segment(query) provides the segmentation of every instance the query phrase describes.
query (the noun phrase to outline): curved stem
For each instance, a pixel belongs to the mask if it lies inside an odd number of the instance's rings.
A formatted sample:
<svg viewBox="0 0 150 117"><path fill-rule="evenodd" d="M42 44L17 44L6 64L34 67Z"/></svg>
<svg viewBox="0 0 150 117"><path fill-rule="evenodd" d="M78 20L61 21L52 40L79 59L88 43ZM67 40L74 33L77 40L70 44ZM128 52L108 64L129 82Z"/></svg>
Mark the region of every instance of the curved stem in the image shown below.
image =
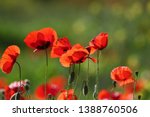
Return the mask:
<svg viewBox="0 0 150 117"><path fill-rule="evenodd" d="M45 70L45 86L44 90L45 96L45 100L47 97L47 87L46 89L47 79L48 67L48 52L46 48L45 51L45 63L46 61Z"/></svg>
<svg viewBox="0 0 150 117"><path fill-rule="evenodd" d="M97 95L98 86L99 72L99 59L100 51L98 49L97 54L97 58L96 71L96 78L94 88L94 95Z"/></svg>
<svg viewBox="0 0 150 117"><path fill-rule="evenodd" d="M20 84L18 92L21 91L21 79L22 81L21 76L22 78L21 73L22 73L21 70L21 66L17 61L15 62L18 66L19 72L19 78Z"/></svg>

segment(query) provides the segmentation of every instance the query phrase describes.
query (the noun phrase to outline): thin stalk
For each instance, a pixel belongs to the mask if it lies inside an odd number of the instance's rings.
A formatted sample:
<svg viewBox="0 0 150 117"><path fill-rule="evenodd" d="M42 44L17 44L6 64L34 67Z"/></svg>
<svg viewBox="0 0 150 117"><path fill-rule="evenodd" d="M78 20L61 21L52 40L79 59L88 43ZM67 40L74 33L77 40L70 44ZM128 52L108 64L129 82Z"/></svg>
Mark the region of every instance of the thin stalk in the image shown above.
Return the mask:
<svg viewBox="0 0 150 117"><path fill-rule="evenodd" d="M19 93L21 90L21 81L22 79L21 72L22 74L21 69L21 64L20 66L19 62L16 61L15 63L18 65L19 74L19 78L20 84L18 91Z"/></svg>
<svg viewBox="0 0 150 117"><path fill-rule="evenodd" d="M76 81L74 90L76 91L79 79L80 71L81 67L80 63L78 67L78 72Z"/></svg>
<svg viewBox="0 0 150 117"><path fill-rule="evenodd" d="M88 86L89 76L89 59L88 57L88 61L87 65L88 63L87 74L87 78L86 81Z"/></svg>
<svg viewBox="0 0 150 117"><path fill-rule="evenodd" d="M133 86L133 100L135 100L135 96L136 88L136 79Z"/></svg>
<svg viewBox="0 0 150 117"><path fill-rule="evenodd" d="M96 69L97 73L95 74L97 74L96 78L96 82L95 83L98 88L98 84L99 74L99 59L100 51L98 49L97 54L97 64ZM97 93L97 89L96 87L96 91Z"/></svg>
<svg viewBox="0 0 150 117"><path fill-rule="evenodd" d="M97 75L96 80L96 84L98 84L99 74L99 63L100 55L100 51L98 49L97 54Z"/></svg>
<svg viewBox="0 0 150 117"><path fill-rule="evenodd" d="M136 76L133 86L133 100L135 100L135 96L136 88L137 79L139 78L139 72L137 72L139 71L135 72L135 76Z"/></svg>
<svg viewBox="0 0 150 117"><path fill-rule="evenodd" d="M45 88L44 86L45 99L47 98L47 87L46 89L47 79L48 67L48 52L46 48L45 50L45 63L46 61L45 68Z"/></svg>
<svg viewBox="0 0 150 117"><path fill-rule="evenodd" d="M68 100L69 88L70 90L69 78L71 74L71 69L72 65L70 63L69 72L68 80L67 87L67 98Z"/></svg>

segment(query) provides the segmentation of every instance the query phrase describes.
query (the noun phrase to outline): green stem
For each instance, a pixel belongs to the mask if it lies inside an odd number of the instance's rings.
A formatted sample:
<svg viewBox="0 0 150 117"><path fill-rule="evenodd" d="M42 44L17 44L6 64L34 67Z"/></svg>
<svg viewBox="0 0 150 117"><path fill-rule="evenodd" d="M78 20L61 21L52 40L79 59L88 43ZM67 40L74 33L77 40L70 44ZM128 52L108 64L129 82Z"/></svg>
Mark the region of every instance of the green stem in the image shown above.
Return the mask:
<svg viewBox="0 0 150 117"><path fill-rule="evenodd" d="M89 77L89 57L88 59L88 64L87 75L87 79L86 80L88 85Z"/></svg>
<svg viewBox="0 0 150 117"><path fill-rule="evenodd" d="M76 91L79 79L80 71L80 67L81 69L80 63L78 67L78 72L76 81L74 90Z"/></svg>
<svg viewBox="0 0 150 117"><path fill-rule="evenodd" d="M133 100L135 100L135 96L136 84L136 79L133 86Z"/></svg>
<svg viewBox="0 0 150 117"><path fill-rule="evenodd" d="M97 58L96 71L96 78L94 87L93 98L96 99L97 99L97 94L98 86L99 72L99 55L100 51L98 49L97 54Z"/></svg>
<svg viewBox="0 0 150 117"><path fill-rule="evenodd" d="M97 71L96 69L97 73L96 82L95 83L98 88L98 84L99 74L99 59L100 51L98 49L97 54L97 67L96 65L97 69ZM96 90L97 92L97 87Z"/></svg>
<svg viewBox="0 0 150 117"><path fill-rule="evenodd" d="M69 78L71 74L71 69L72 65L70 63L69 72L68 78L67 89L67 98L68 100L69 88L70 90Z"/></svg>
<svg viewBox="0 0 150 117"><path fill-rule="evenodd" d="M18 65L19 74L19 78L20 84L18 91L19 93L21 90L21 80L22 80L21 76L22 78L21 73L22 73L21 70L21 66L16 60L16 64Z"/></svg>
<svg viewBox="0 0 150 117"><path fill-rule="evenodd" d="M48 52L46 48L45 51L45 59L46 63L45 68L45 86L44 90L45 96L45 100L47 97L47 87L46 89L47 79L48 67Z"/></svg>

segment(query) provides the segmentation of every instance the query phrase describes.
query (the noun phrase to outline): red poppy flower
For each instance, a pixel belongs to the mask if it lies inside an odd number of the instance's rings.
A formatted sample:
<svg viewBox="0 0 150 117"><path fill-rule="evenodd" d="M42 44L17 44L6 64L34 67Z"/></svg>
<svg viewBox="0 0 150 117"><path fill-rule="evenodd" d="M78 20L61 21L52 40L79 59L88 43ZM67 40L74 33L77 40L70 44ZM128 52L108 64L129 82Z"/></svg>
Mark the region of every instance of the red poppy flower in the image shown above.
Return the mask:
<svg viewBox="0 0 150 117"><path fill-rule="evenodd" d="M61 92L57 98L57 100L77 100L77 96L74 94L74 90L72 89L68 89L70 90L65 90Z"/></svg>
<svg viewBox="0 0 150 117"><path fill-rule="evenodd" d="M62 66L66 67L70 67L71 64L75 64L84 62L88 56L89 54L89 53L86 49L79 44L74 45L71 49L72 50L69 50L60 57L60 62L62 65Z"/></svg>
<svg viewBox="0 0 150 117"><path fill-rule="evenodd" d="M122 95L121 93L117 92L111 92L105 89L104 89L100 91L98 95L98 99L101 100L120 100L120 99Z"/></svg>
<svg viewBox="0 0 150 117"><path fill-rule="evenodd" d="M17 58L20 53L20 50L18 46L14 45L10 46L4 51L4 52L0 61L0 67L4 73L8 74L9 73L10 73L13 67L14 63L15 63Z"/></svg>
<svg viewBox="0 0 150 117"><path fill-rule="evenodd" d="M133 100L133 94L131 93L125 93L121 95L119 100Z"/></svg>
<svg viewBox="0 0 150 117"><path fill-rule="evenodd" d="M60 91L64 89L66 83L66 79L65 78L61 76L59 76L51 78L49 82L46 84L46 95L50 95L55 97ZM45 99L45 84L41 84L43 85L38 86L35 92L35 96L39 99Z"/></svg>
<svg viewBox="0 0 150 117"><path fill-rule="evenodd" d="M36 89L35 92L35 96L39 99L45 99L45 84L41 84L43 85L39 85ZM46 86L46 95L48 95L50 91L49 92L49 87L47 83Z"/></svg>
<svg viewBox="0 0 150 117"><path fill-rule="evenodd" d="M52 48L51 55L52 58L56 58L59 57L66 52L71 49L71 45L68 39L69 38L60 38Z"/></svg>
<svg viewBox="0 0 150 117"><path fill-rule="evenodd" d="M6 85L4 94L5 100L9 100L18 92L16 91L15 90L10 88L10 87L7 86ZM19 93L20 95L19 99L17 100L24 100L25 99L21 94L23 93Z"/></svg>
<svg viewBox="0 0 150 117"><path fill-rule="evenodd" d="M110 92L104 89L102 90L98 93L98 99L101 100L110 100L111 99L111 95Z"/></svg>
<svg viewBox="0 0 150 117"><path fill-rule="evenodd" d="M12 88L11 90L7 85L5 88L5 94L4 92L5 100L10 100L11 96L15 94L15 92Z"/></svg>
<svg viewBox="0 0 150 117"><path fill-rule="evenodd" d="M43 29L36 31L34 31L28 34L26 38L24 40L25 44L29 47L37 50L47 49L48 47L52 47L55 42L56 42L57 38L57 34L55 30L51 28L43 28Z"/></svg>
<svg viewBox="0 0 150 117"><path fill-rule="evenodd" d="M93 47L99 50L102 50L103 49L107 46L108 42L108 34L103 32L101 33L94 38L90 41L90 46L95 46Z"/></svg>
<svg viewBox="0 0 150 117"><path fill-rule="evenodd" d="M121 93L117 92L111 92L111 99L114 100L120 100L120 97L123 95Z"/></svg>
<svg viewBox="0 0 150 117"><path fill-rule="evenodd" d="M111 71L111 76L112 80L116 81L120 86L126 85L130 83L133 83L134 81L133 75L132 74L132 70L129 68L125 66L120 66L116 68Z"/></svg>
<svg viewBox="0 0 150 117"><path fill-rule="evenodd" d="M144 81L142 80L138 80L136 81L135 92L139 92L143 90L142 89L144 88ZM128 93L133 93L134 87L134 83L129 83L131 84L127 84L125 87L125 91Z"/></svg>

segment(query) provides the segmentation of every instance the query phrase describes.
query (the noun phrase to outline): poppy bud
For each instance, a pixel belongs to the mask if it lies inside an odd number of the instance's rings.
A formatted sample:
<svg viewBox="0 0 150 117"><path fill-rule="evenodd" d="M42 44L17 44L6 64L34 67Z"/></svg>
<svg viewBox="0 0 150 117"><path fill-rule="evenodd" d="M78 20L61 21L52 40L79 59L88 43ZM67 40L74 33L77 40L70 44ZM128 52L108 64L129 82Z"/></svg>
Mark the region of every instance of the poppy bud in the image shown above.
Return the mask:
<svg viewBox="0 0 150 117"><path fill-rule="evenodd" d="M142 96L140 95L138 95L138 100L141 100Z"/></svg>
<svg viewBox="0 0 150 117"><path fill-rule="evenodd" d="M18 91L17 93L13 94L10 99L11 100L20 100L21 95L20 94Z"/></svg>
<svg viewBox="0 0 150 117"><path fill-rule="evenodd" d="M113 81L113 87L116 88L116 81Z"/></svg>
<svg viewBox="0 0 150 117"><path fill-rule="evenodd" d="M30 89L30 85L29 84L25 84L24 88L25 88L26 91L29 91Z"/></svg>
<svg viewBox="0 0 150 117"><path fill-rule="evenodd" d="M0 91L0 99L4 100L4 94L5 92L2 88Z"/></svg>
<svg viewBox="0 0 150 117"><path fill-rule="evenodd" d="M83 81L83 90L82 88L83 92L83 94L85 97L88 93L88 86L86 81Z"/></svg>
<svg viewBox="0 0 150 117"><path fill-rule="evenodd" d="M93 95L93 99L95 99L96 101L97 97L97 85L95 83Z"/></svg>
<svg viewBox="0 0 150 117"><path fill-rule="evenodd" d="M135 74L138 79L139 74L138 70L137 72L136 70Z"/></svg>
<svg viewBox="0 0 150 117"><path fill-rule="evenodd" d="M74 81L75 77L75 72L73 72L75 71L71 72L70 76L69 74L68 84L70 84Z"/></svg>

